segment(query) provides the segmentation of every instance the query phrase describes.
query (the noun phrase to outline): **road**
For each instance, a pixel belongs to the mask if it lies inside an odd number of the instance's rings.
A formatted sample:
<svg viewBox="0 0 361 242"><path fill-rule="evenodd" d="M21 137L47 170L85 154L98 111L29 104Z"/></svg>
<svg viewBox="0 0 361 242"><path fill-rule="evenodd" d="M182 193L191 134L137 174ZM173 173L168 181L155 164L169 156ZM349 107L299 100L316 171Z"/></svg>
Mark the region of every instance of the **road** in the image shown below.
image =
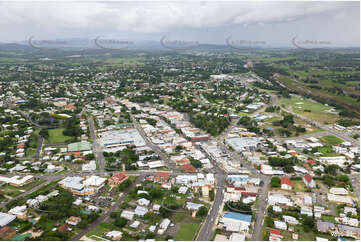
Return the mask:
<svg viewBox="0 0 361 242"><path fill-rule="evenodd" d="M176 166L176 164L169 159L167 155L162 152L158 146L157 146L152 142L149 139L145 133L143 129L139 124L132 114L130 114L131 119L136 129L137 129L139 133L145 141L147 145L148 146L165 162L166 162L169 169L175 171L179 170L178 169Z"/></svg>
<svg viewBox="0 0 361 242"><path fill-rule="evenodd" d="M214 233L214 228L217 220L218 214L219 216L221 212L220 210L223 202L224 196L224 192L226 173L217 166L215 166L216 170L215 179L216 177L217 183L217 189L215 195L214 201L210 210L202 226L197 238L198 241L211 241L213 237Z"/></svg>
<svg viewBox="0 0 361 242"><path fill-rule="evenodd" d="M43 137L39 135L38 138L38 143L36 151L34 157L35 160L38 160L39 159L42 148L43 143L44 139Z"/></svg>
<svg viewBox="0 0 361 242"><path fill-rule="evenodd" d="M109 210L108 210L102 215L97 219L89 226L84 230L83 230L72 238L70 239L74 241L80 240L84 235L85 235L89 232L94 229L107 219L113 211L119 210L119 207L123 200L128 194L129 191L133 188L134 188L137 183L144 179L144 176L139 176L132 184L131 186L126 189L125 190L115 203L111 206Z"/></svg>
<svg viewBox="0 0 361 242"><path fill-rule="evenodd" d="M90 114L88 117L88 121L89 125L90 133L92 140L92 145L94 154L95 152L96 159L98 162L99 171L104 172L105 168L105 160L104 158L102 149L100 144L98 143L94 125L94 120L92 116Z"/></svg>
<svg viewBox="0 0 361 242"><path fill-rule="evenodd" d="M354 191L356 191L357 198L359 201L360 195L360 174L358 171L357 173L353 173L349 175L350 180L353 186Z"/></svg>
<svg viewBox="0 0 361 242"><path fill-rule="evenodd" d="M264 176L263 180L264 184L259 192L258 197L257 211L256 212L255 221L253 229L252 237L252 241L259 241L263 240L263 227L265 212L267 207L267 203L269 186L271 178L270 176Z"/></svg>

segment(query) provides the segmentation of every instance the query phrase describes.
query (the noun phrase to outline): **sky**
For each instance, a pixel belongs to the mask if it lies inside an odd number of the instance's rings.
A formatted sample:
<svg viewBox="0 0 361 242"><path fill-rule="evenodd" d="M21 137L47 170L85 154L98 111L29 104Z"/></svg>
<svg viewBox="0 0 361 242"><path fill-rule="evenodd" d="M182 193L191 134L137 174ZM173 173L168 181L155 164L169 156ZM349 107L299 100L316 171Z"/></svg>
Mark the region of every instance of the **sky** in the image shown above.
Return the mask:
<svg viewBox="0 0 361 242"><path fill-rule="evenodd" d="M269 2L258 1L248 2L205 1L192 1L124 2L74 2L70 1L60 2L55 1L47 2L42 1L2 2L0 4L0 42L12 42L26 40L32 37L39 40L63 38L95 38L99 36L105 39L114 39L128 41L134 41L147 40L158 41L165 36L167 40L192 41L199 43L220 44L225 44L227 37L234 46L246 42L252 45L277 46L292 46L292 39L298 40L299 45L313 43L334 46L359 46L360 40L360 2Z"/></svg>

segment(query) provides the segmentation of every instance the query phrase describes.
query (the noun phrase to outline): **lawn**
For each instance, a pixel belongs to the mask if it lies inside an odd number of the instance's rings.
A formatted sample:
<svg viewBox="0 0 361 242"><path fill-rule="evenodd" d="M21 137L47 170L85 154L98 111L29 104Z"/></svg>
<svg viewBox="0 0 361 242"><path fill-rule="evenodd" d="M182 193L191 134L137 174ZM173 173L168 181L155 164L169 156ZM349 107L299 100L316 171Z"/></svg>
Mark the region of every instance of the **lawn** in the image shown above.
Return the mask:
<svg viewBox="0 0 361 242"><path fill-rule="evenodd" d="M343 140L335 136L324 136L320 138L323 142L325 142L326 145L335 145L340 144L345 141L343 141Z"/></svg>
<svg viewBox="0 0 361 242"><path fill-rule="evenodd" d="M118 230L120 229L110 223L102 223L97 226L97 227L86 234L87 237L93 239L97 239L91 236L93 235L101 237L104 237L104 233L108 232L112 230Z"/></svg>
<svg viewBox="0 0 361 242"><path fill-rule="evenodd" d="M183 224L182 224L179 230L174 238L174 240L179 241L191 241L193 240L198 229L199 224L191 223L185 223Z"/></svg>
<svg viewBox="0 0 361 242"><path fill-rule="evenodd" d="M63 133L64 128L59 128L57 129L51 129L47 132L49 132L49 138L47 139L47 143L51 144L56 143L63 143L73 138L69 136L64 136Z"/></svg>
<svg viewBox="0 0 361 242"><path fill-rule="evenodd" d="M305 183L301 180L291 180L291 182L294 186L295 191L300 192L305 192L307 188L306 187L304 184Z"/></svg>
<svg viewBox="0 0 361 242"><path fill-rule="evenodd" d="M323 153L323 156L339 156L339 154L335 153L332 149L332 147L328 146L324 146L326 147L320 147L316 150L319 152Z"/></svg>
<svg viewBox="0 0 361 242"><path fill-rule="evenodd" d="M336 222L335 219L335 217L327 215L322 215L321 218L321 220L334 223Z"/></svg>

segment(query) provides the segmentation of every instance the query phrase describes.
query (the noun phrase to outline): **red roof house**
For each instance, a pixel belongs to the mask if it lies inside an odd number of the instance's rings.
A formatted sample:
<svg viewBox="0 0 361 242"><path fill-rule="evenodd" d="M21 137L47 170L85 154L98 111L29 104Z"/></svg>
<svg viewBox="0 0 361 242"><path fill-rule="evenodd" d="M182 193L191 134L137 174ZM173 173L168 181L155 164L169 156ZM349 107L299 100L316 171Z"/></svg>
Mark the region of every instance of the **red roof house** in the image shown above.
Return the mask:
<svg viewBox="0 0 361 242"><path fill-rule="evenodd" d="M293 186L293 185L290 180L289 177L285 176L281 178L281 189L290 190L292 190Z"/></svg>
<svg viewBox="0 0 361 242"><path fill-rule="evenodd" d="M183 172L194 173L196 169L195 168L195 167L189 164L186 164L182 166L182 168Z"/></svg>
<svg viewBox="0 0 361 242"><path fill-rule="evenodd" d="M304 184L305 182L306 187L311 188L315 188L316 186L316 185L310 174L306 174L303 178Z"/></svg>
<svg viewBox="0 0 361 242"><path fill-rule="evenodd" d="M312 165L315 165L317 163L313 160L307 160L306 162Z"/></svg>
<svg viewBox="0 0 361 242"><path fill-rule="evenodd" d="M158 182L167 182L169 179L169 172L158 172L155 177L155 181Z"/></svg>
<svg viewBox="0 0 361 242"><path fill-rule="evenodd" d="M69 228L67 224L65 224L61 225L59 228L58 226L58 231L63 232L64 233L69 232Z"/></svg>

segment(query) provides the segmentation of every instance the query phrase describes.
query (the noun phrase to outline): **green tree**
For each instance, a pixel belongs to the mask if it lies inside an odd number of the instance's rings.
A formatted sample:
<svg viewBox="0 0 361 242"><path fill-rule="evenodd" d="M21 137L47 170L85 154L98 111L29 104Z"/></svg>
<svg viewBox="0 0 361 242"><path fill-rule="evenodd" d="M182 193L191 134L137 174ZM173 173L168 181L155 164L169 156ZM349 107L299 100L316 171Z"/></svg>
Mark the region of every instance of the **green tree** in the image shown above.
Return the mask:
<svg viewBox="0 0 361 242"><path fill-rule="evenodd" d="M280 187L280 185L281 179L278 177L273 177L271 178L271 182L270 184L272 188L276 188Z"/></svg>
<svg viewBox="0 0 361 242"><path fill-rule="evenodd" d="M208 211L206 207L204 206L203 206L199 208L197 213L195 214L198 216L203 217L207 215Z"/></svg>

